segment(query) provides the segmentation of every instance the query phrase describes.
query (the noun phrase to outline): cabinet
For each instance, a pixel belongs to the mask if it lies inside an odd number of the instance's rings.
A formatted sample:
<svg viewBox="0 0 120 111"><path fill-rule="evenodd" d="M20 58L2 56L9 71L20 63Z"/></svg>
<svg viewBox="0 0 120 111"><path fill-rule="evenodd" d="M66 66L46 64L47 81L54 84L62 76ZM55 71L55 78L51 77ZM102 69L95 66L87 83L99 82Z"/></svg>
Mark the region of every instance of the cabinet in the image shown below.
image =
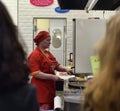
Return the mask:
<svg viewBox="0 0 120 111"><path fill-rule="evenodd" d="M75 73L92 73L92 71L90 59L91 56L96 55L95 50L95 46L99 40L103 37L104 37L105 32L106 28L105 30L105 24L106 20L104 19L74 19L73 21L74 25L74 29L73 42L74 40L73 45L73 63L75 67Z"/></svg>

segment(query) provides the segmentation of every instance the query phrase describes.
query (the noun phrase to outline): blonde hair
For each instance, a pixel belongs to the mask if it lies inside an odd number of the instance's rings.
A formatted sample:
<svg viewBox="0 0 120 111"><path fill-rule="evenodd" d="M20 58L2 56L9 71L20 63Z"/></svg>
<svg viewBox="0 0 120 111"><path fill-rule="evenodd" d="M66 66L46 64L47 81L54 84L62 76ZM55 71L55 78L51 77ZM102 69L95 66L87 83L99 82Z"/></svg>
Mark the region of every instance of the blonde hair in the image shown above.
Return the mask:
<svg viewBox="0 0 120 111"><path fill-rule="evenodd" d="M106 24L106 30L105 37L99 42L99 46L97 51L100 58L100 68L98 74L98 76L93 79L91 83L91 84L88 85L84 91L85 95L85 103L89 104L90 107L95 111L120 111L120 13L117 13L108 20ZM84 111L89 111L86 107Z"/></svg>

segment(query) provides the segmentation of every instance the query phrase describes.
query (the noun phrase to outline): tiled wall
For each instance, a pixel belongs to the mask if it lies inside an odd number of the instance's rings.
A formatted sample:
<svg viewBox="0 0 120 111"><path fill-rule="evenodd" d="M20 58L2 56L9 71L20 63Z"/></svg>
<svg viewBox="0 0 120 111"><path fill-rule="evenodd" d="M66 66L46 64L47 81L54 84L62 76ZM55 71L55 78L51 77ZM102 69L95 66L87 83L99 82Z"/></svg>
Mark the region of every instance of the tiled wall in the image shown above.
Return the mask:
<svg viewBox="0 0 120 111"><path fill-rule="evenodd" d="M33 35L33 18L35 17L52 18L67 18L67 57L69 53L72 52L72 48L73 48L72 44L73 34L73 19L76 18L81 18L98 17L107 19L108 18L116 12L112 11L105 11L105 13L102 11L89 11L89 13L88 13L84 10L71 10L67 13L61 13L63 14L57 13L53 10L58 6L57 1L58 0L54 0L54 3L52 5L45 7L41 7L33 6L30 2L30 0L18 0L18 7L15 9L18 10L18 24L19 28L24 40L25 40L26 44L28 48L28 55L33 49L33 41L32 43ZM16 0L3 0L6 1L6 4L14 4L15 6L16 2ZM15 12L10 12L13 13ZM15 3L13 3L14 1Z"/></svg>
<svg viewBox="0 0 120 111"><path fill-rule="evenodd" d="M18 3L17 5L17 0L1 0L5 5L10 13L12 17L15 24L16 26L17 24L17 12L18 6L17 8Z"/></svg>
<svg viewBox="0 0 120 111"><path fill-rule="evenodd" d="M107 18L111 15L115 13L113 12L105 12L104 16L103 13L103 11L91 11L88 13L86 13L85 9L84 11L76 10L71 10L70 12L62 14L58 13L57 13L53 10L58 6L57 1L58 0L54 0L54 4L51 5L46 7L38 7L34 6L31 4L30 4L29 0L19 0L19 19L18 24L24 39L26 41L28 48L29 48L28 53L32 51L32 46L33 42L32 44L33 32L33 17L56 18L67 18L67 53L68 55L71 51L72 53L72 48L73 48L72 44L73 32L73 24L72 19L75 18L85 18L94 17Z"/></svg>

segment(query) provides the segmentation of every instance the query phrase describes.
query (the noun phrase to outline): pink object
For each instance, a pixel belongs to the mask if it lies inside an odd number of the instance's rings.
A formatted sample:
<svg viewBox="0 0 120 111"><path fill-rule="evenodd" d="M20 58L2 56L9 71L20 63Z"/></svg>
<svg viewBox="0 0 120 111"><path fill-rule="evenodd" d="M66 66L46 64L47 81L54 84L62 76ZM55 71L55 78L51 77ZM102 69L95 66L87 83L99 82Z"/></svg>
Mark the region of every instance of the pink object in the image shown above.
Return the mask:
<svg viewBox="0 0 120 111"><path fill-rule="evenodd" d="M52 4L54 0L30 0L30 3L36 6L48 6Z"/></svg>

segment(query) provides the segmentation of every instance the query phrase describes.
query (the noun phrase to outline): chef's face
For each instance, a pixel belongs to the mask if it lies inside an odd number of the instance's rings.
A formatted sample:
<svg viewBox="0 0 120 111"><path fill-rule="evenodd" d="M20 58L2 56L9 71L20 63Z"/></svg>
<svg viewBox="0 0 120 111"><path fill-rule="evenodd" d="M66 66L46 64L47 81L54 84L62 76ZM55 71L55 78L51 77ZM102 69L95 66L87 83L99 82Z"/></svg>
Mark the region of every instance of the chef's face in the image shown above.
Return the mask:
<svg viewBox="0 0 120 111"><path fill-rule="evenodd" d="M45 49L49 48L49 47L51 43L51 37L47 37L47 38L40 42L40 45Z"/></svg>

